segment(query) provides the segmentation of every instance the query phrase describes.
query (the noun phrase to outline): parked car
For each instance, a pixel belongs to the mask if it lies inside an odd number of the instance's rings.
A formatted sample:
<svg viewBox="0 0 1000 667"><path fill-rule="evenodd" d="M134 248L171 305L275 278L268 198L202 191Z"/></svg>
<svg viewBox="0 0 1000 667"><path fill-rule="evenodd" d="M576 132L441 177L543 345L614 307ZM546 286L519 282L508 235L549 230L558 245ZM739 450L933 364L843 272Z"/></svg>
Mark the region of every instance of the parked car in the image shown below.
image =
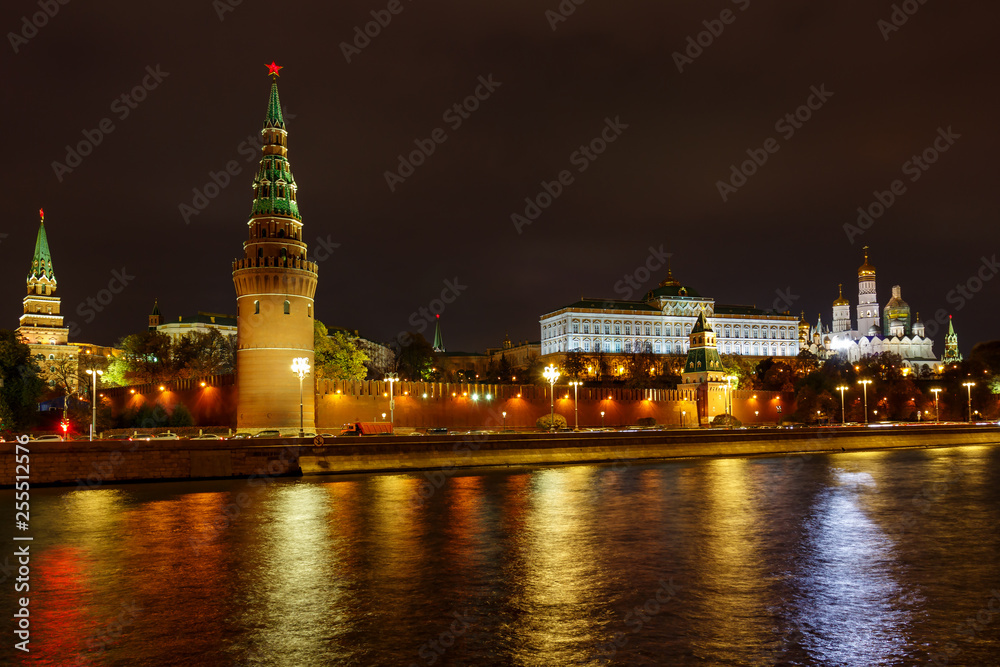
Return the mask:
<svg viewBox="0 0 1000 667"><path fill-rule="evenodd" d="M134 441L144 440L147 441L151 440L153 436L150 434L144 434L134 433L133 435L129 436L129 440Z"/></svg>
<svg viewBox="0 0 1000 667"><path fill-rule="evenodd" d="M281 438L280 430L263 430L251 436L253 439L274 438Z"/></svg>
<svg viewBox="0 0 1000 667"><path fill-rule="evenodd" d="M444 427L435 427L426 429L426 434L431 435L443 434L448 434L448 428Z"/></svg>
<svg viewBox="0 0 1000 667"><path fill-rule="evenodd" d="M249 433L244 432L240 432L228 437L228 439L249 439L253 436Z"/></svg>
<svg viewBox="0 0 1000 667"><path fill-rule="evenodd" d="M62 442L63 440L62 436L56 435L41 435L32 438L31 441L34 442Z"/></svg>
<svg viewBox="0 0 1000 667"><path fill-rule="evenodd" d="M202 435L198 435L188 438L191 440L223 440L223 437L216 434L203 434Z"/></svg>
<svg viewBox="0 0 1000 667"><path fill-rule="evenodd" d="M178 435L174 433L167 431L169 432L164 432L153 435L151 439L154 440L178 440L180 439Z"/></svg>
<svg viewBox="0 0 1000 667"><path fill-rule="evenodd" d="M107 437L106 440L123 441L127 441L132 439L132 436L127 434L115 434Z"/></svg>

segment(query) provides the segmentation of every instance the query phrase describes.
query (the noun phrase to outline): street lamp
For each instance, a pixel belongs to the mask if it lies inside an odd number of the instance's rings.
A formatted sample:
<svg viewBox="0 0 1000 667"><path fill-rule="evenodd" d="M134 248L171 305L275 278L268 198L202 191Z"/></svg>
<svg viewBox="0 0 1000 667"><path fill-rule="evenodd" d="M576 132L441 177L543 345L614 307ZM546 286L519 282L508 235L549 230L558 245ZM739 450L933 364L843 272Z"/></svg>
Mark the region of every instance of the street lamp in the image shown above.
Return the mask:
<svg viewBox="0 0 1000 667"><path fill-rule="evenodd" d="M573 381L568 383L574 387L574 410L575 426L574 430L577 431L579 430L578 421L578 388L582 383L578 381Z"/></svg>
<svg viewBox="0 0 1000 667"><path fill-rule="evenodd" d="M604 423L605 411L601 411L600 413L601 417L601 424L602 430L604 427Z"/></svg>
<svg viewBox="0 0 1000 667"><path fill-rule="evenodd" d="M685 427L686 415L686 410L682 410L682 414L681 425L683 429Z"/></svg>
<svg viewBox="0 0 1000 667"><path fill-rule="evenodd" d="M548 365L543 372L543 377L550 382L550 429L554 430L554 384L560 375L559 369L552 365Z"/></svg>
<svg viewBox="0 0 1000 667"><path fill-rule="evenodd" d="M299 438L304 437L304 411L303 388L303 382L304 378L310 371L310 366L308 358L294 358L291 367L292 371L298 375L300 386L300 427Z"/></svg>
<svg viewBox="0 0 1000 667"><path fill-rule="evenodd" d="M869 422L867 408L867 386L873 382L873 381L869 379L863 380L858 380L858 384L860 384L863 386L864 396L864 402L865 422L866 426Z"/></svg>
<svg viewBox="0 0 1000 667"><path fill-rule="evenodd" d="M755 410L755 423L759 422L759 410Z"/></svg>
<svg viewBox="0 0 1000 667"><path fill-rule="evenodd" d="M502 414L503 418L503 429L506 433L506 422L507 412L503 410Z"/></svg>
<svg viewBox="0 0 1000 667"><path fill-rule="evenodd" d="M930 390L935 394L935 421L940 423L939 410L939 403L938 403L940 388L934 388Z"/></svg>
<svg viewBox="0 0 1000 667"><path fill-rule="evenodd" d="M969 415L968 420L970 423L972 420L971 393L971 388L976 384L970 381L962 384L962 386L966 387L968 391L968 411Z"/></svg>
<svg viewBox="0 0 1000 667"><path fill-rule="evenodd" d="M103 370L93 370L87 369L86 373L92 376L93 382L93 391L91 396L92 406L92 422L90 430L90 441L93 441L96 429L96 413L97 391L97 384L98 376L103 374Z"/></svg>
<svg viewBox="0 0 1000 667"><path fill-rule="evenodd" d="M841 394L842 402L842 425L846 424L846 415L844 405L844 392L849 388L845 385L841 385L836 388Z"/></svg>
<svg viewBox="0 0 1000 667"><path fill-rule="evenodd" d="M385 381L389 383L389 396L390 400L389 404L390 410L390 423L394 423L394 409L393 386L395 382L399 381L398 374L391 372L385 376Z"/></svg>

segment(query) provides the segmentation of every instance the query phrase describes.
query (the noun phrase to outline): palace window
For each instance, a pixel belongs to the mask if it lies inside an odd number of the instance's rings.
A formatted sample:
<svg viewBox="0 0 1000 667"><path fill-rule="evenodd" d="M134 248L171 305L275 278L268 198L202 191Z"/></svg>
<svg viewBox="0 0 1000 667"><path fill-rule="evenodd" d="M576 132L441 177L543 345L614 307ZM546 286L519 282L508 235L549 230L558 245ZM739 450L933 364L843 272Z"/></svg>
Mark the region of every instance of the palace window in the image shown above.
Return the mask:
<svg viewBox="0 0 1000 667"><path fill-rule="evenodd" d="M672 345L671 341L667 341L665 344L664 351L667 355L672 353Z"/></svg>
<svg viewBox="0 0 1000 667"><path fill-rule="evenodd" d="M623 352L622 351L622 345L621 341L615 341L614 344L614 352L619 353Z"/></svg>
<svg viewBox="0 0 1000 667"><path fill-rule="evenodd" d="M610 322L606 321L605 320L604 327L604 332L606 335L610 335L611 331L611 327Z"/></svg>
<svg viewBox="0 0 1000 667"><path fill-rule="evenodd" d="M650 323L646 323L644 329L646 337L651 335L651 327Z"/></svg>
<svg viewBox="0 0 1000 667"><path fill-rule="evenodd" d="M654 327L654 335L659 336L661 335L661 325L657 323Z"/></svg>
<svg viewBox="0 0 1000 667"><path fill-rule="evenodd" d="M614 331L615 335L621 335L621 323L617 322L614 325Z"/></svg>
<svg viewBox="0 0 1000 667"><path fill-rule="evenodd" d="M654 344L653 348L655 353L657 354L661 353L661 345L659 341L655 341Z"/></svg>
<svg viewBox="0 0 1000 667"><path fill-rule="evenodd" d="M627 353L631 353L632 349L632 344L630 340L626 340L624 343L624 351Z"/></svg>
<svg viewBox="0 0 1000 667"><path fill-rule="evenodd" d="M584 322L583 325L583 333L587 334L590 333L590 326L588 322Z"/></svg>
<svg viewBox="0 0 1000 667"><path fill-rule="evenodd" d="M572 332L577 335L580 331L579 330L580 326L578 322L574 322L572 325Z"/></svg>

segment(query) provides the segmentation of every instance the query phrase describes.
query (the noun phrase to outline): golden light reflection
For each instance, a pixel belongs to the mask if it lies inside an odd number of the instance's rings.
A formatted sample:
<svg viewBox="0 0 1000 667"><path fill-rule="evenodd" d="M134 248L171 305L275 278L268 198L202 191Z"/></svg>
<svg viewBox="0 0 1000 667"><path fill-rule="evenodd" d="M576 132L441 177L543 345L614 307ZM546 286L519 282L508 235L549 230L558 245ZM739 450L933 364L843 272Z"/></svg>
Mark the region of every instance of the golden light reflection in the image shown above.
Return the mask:
<svg viewBox="0 0 1000 667"><path fill-rule="evenodd" d="M595 637L594 618L590 611L595 597L599 597L597 563L594 558L595 540L594 466L572 466L574 467L539 470L531 475L531 484L516 575L521 587L514 592L514 602L524 612L512 631L519 639L520 650L515 655L522 664L569 664L592 657L578 651L580 637Z"/></svg>

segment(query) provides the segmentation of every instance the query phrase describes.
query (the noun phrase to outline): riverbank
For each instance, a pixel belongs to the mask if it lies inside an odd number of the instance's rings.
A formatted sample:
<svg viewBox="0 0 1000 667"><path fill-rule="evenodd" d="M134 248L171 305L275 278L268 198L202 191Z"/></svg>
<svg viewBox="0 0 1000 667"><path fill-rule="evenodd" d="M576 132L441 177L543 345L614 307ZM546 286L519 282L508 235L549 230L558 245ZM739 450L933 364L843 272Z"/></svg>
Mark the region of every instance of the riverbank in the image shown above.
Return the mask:
<svg viewBox="0 0 1000 667"><path fill-rule="evenodd" d="M88 489L107 483L435 470L498 466L534 466L701 457L726 457L947 446L1000 444L1000 426L919 425L915 426L824 428L785 430L685 430L618 432L483 434L428 436L340 437L320 444L296 439L268 440L131 442L109 441L53 443L32 443L29 447L31 485L77 485ZM14 443L2 443L0 453L0 486L12 487L15 475L25 475L15 460Z"/></svg>

